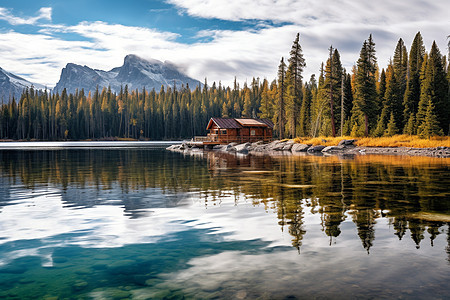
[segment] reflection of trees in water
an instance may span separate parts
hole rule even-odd
[[[448,259],[447,259],[450,264],[450,223],[448,223],[447,226],[447,244],[446,251],[448,255]]]
[[[427,231],[431,244],[447,221],[422,218],[415,214],[423,212],[449,214],[450,206],[448,187],[450,183],[448,174],[450,161],[445,159],[392,156],[359,156],[347,158],[314,156],[243,156],[219,152],[207,152],[184,156],[177,153],[139,149],[117,150],[98,150],[19,151],[0,151],[0,170],[2,177],[0,193],[5,196],[0,205],[6,205],[10,196],[9,186],[20,183],[31,189],[52,185],[62,188],[65,206],[91,206],[104,204],[104,198],[118,199],[125,208],[125,214],[135,218],[146,216],[141,210],[156,207],[168,207],[181,205],[182,198],[176,195],[194,191],[205,205],[219,205],[225,196],[234,198],[237,205],[244,198],[255,205],[263,205],[266,210],[272,210],[277,214],[282,230],[287,230],[292,237],[292,245],[300,250],[305,233],[304,218],[306,208],[320,214],[323,231],[330,239],[330,245],[341,233],[341,223],[350,217],[355,224],[363,246],[368,252],[375,239],[374,227],[378,218],[387,216],[400,240],[408,233],[418,247]],[[149,192],[149,188],[155,188],[167,196],[163,199]]]

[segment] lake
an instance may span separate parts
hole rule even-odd
[[[162,144],[149,144],[145,147],[99,148],[78,148],[38,149],[32,148],[0,150],[0,299],[7,299],[240,299],[342,299],[355,298],[450,299],[450,159],[421,157],[361,155],[352,157],[302,155],[246,156],[212,152],[173,153],[165,150]]]

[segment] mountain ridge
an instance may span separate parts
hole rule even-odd
[[[168,61],[162,62],[155,59],[145,59],[133,54],[125,56],[123,65],[119,67],[115,67],[108,71],[90,68],[89,66],[83,66],[73,63],[67,63],[65,67],[61,70],[61,74],[59,80],[53,89],[47,87],[41,84],[32,82],[24,78],[7,71],[0,67],[0,101],[7,103],[11,101],[13,97],[18,101],[24,90],[32,86],[37,90],[45,90],[60,94],[65,87],[68,93],[74,93],[78,90],[84,89],[86,94],[90,91],[95,91],[98,85],[99,89],[111,87],[112,92],[118,93],[123,86],[128,85],[128,91],[137,89],[141,90],[145,87],[148,90],[155,88],[158,92],[162,85],[167,86],[172,86],[175,84],[178,88],[189,83],[189,87],[204,86],[201,82],[190,77],[178,69],[176,65]]]
[[[0,98],[3,103],[7,103],[12,100],[13,96],[18,102],[25,88],[29,88],[32,86],[37,90],[41,90],[48,89],[43,85],[36,83],[31,82],[19,76],[7,71],[0,67]]]
[[[154,59],[145,59],[133,54],[125,56],[123,65],[107,71],[97,69],[93,69],[87,66],[83,66],[72,63],[68,63],[65,68],[62,69],[60,79],[54,88],[54,92],[60,92],[65,88],[68,93],[73,93],[77,90],[93,91],[97,88],[111,87],[112,92],[119,92],[121,88],[127,85],[129,90],[146,88],[148,91],[154,88],[158,91],[161,86],[171,86],[175,83],[179,87],[188,84],[192,86],[202,85],[200,81],[189,77],[185,74],[178,70],[177,66],[169,62],[164,62]]]

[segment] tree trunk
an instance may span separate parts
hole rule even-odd
[[[364,114],[365,122],[365,137],[368,137],[369,133],[368,124],[368,118],[367,114]]]

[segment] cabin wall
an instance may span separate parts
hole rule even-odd
[[[209,131],[208,135],[209,143],[216,143],[225,144],[233,142],[241,143],[250,142],[254,142],[263,140],[267,142],[272,139],[272,128],[262,127],[251,127],[251,126],[240,128],[222,129],[218,127],[214,122],[208,130]],[[252,135],[252,131],[255,133]]]

